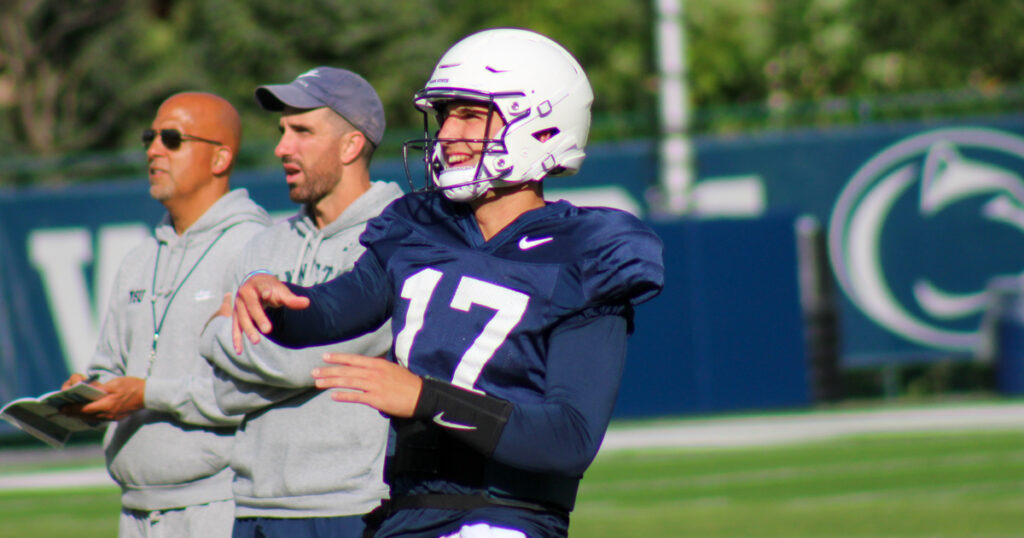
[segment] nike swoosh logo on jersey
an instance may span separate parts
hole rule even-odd
[[[444,412],[442,411],[437,414],[433,417],[433,421],[440,426],[452,429],[465,430],[473,430],[477,429],[476,426],[461,424],[447,421],[443,419]]]
[[[519,240],[518,245],[521,250],[528,250],[548,242],[553,241],[554,237],[547,237],[536,239],[531,239],[526,236],[524,236]]]

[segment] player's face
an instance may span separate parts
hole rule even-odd
[[[281,137],[275,149],[275,155],[282,161],[291,200],[298,203],[314,204],[332,191],[340,181],[342,169],[341,154],[342,137],[337,125],[329,116],[335,113],[327,107],[309,110],[285,109],[279,122]]]
[[[212,176],[211,168],[217,145],[193,140],[182,140],[176,149],[171,149],[166,146],[162,136],[156,136],[146,149],[147,169],[150,185],[150,193],[153,198],[165,204],[177,200],[186,200],[208,182]],[[176,130],[180,133],[206,138],[214,139],[218,133],[204,131],[207,121],[196,112],[203,110],[187,96],[179,96],[166,101],[158,110],[157,115],[149,127],[158,133],[162,130]]]
[[[473,102],[464,102],[456,101],[447,107],[438,136],[442,141],[442,149],[446,164],[449,168],[473,166],[479,162],[483,148],[483,143],[474,143],[454,140],[445,143],[444,139],[482,139],[495,137],[505,125],[504,121],[496,111],[490,111],[486,105]]]

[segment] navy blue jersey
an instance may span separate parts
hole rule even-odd
[[[632,306],[656,296],[663,284],[662,245],[656,234],[633,216],[613,209],[576,207],[566,202],[551,203],[523,214],[490,240],[485,242],[468,205],[451,203],[438,193],[414,193],[401,198],[369,223],[360,241],[368,248],[353,271],[311,289],[295,289],[312,300],[308,310],[271,312],[274,339],[287,345],[311,345],[350,338],[381,325],[390,315],[395,339],[390,358],[419,374],[515,404],[489,465],[483,489],[516,498],[547,500],[571,510],[579,477],[595,455],[610,416],[620,378],[626,331],[632,320]],[[466,483],[447,484],[443,475],[429,480],[392,480],[392,487],[415,492],[465,492]],[[564,489],[551,495],[529,489]],[[494,472],[494,466],[523,472]]]

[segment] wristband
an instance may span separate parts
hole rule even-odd
[[[243,283],[248,280],[252,277],[259,274],[265,274],[276,277],[276,275],[271,271],[264,269],[258,269],[253,271],[252,271],[246,275],[242,280]]]
[[[448,383],[428,378],[423,378],[423,384],[413,417],[428,421],[441,428],[447,433],[488,457],[492,454],[514,407],[510,402],[466,390]]]

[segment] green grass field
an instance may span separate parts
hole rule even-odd
[[[710,537],[1024,537],[1024,431],[859,436],[797,445],[721,449],[651,450],[602,454],[584,479],[571,528],[571,536],[588,538],[649,536]],[[0,492],[0,537],[98,537],[115,535],[119,496],[113,487],[87,490],[50,490],[31,492]]]

